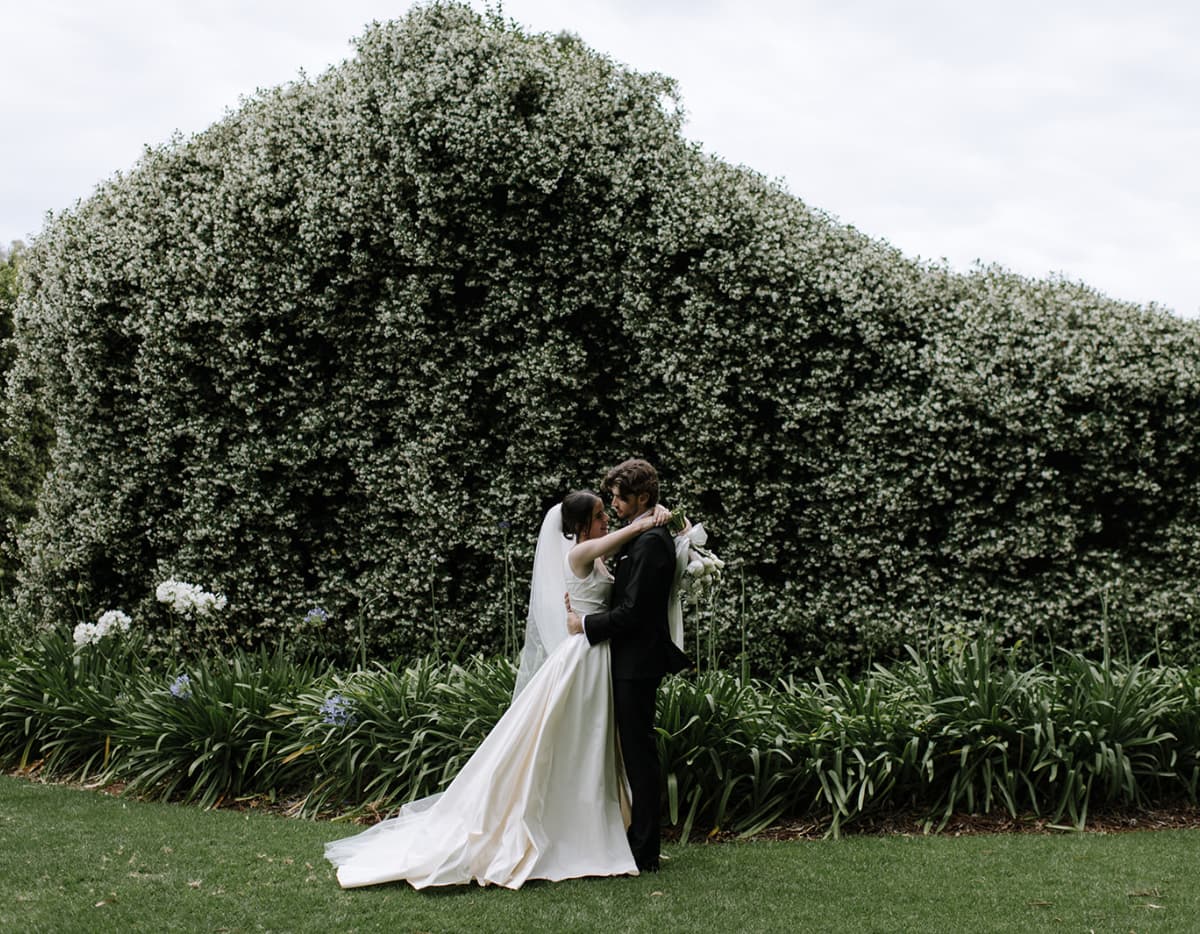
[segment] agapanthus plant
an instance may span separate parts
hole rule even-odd
[[[322,720],[325,724],[343,726],[354,723],[353,702],[341,694],[333,694],[325,699],[319,710],[322,715]]]
[[[190,678],[186,673],[178,676],[170,685],[168,689],[172,696],[182,701],[190,700],[192,696],[190,685]]]
[[[82,622],[75,627],[73,635],[74,644],[78,647],[90,644],[96,644],[111,634],[118,632],[128,632],[131,625],[131,620],[129,616],[120,610],[109,610],[100,615],[96,623]]]
[[[169,579],[159,584],[156,590],[156,599],[181,615],[207,617],[225,609],[228,599],[222,594],[216,594],[205,591],[197,585],[173,579]]]

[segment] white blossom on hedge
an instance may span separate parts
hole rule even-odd
[[[671,81],[626,70],[571,37],[534,36],[458,4],[428,4],[362,35],[353,59],[317,78],[262,92],[203,133],[146,151],[139,165],[49,222],[21,261],[26,282],[14,320],[13,412],[44,410],[55,428],[54,456],[33,517],[20,533],[20,605],[47,623],[68,617],[81,585],[97,601],[122,601],[141,620],[162,574],[211,575],[232,599],[219,618],[193,613],[181,628],[216,638],[258,643],[294,630],[298,607],[320,606],[382,654],[423,652],[436,639],[497,650],[505,627],[504,567],[526,574],[544,509],[570,488],[594,487],[605,468],[632,454],[656,459],[666,500],[684,499],[723,532],[717,549],[741,561],[754,665],[779,670],[821,661],[852,664],[984,628],[1011,642],[1037,632],[1082,647],[1100,640],[1101,595],[1122,614],[1132,651],[1196,647],[1200,544],[1200,326],[1057,279],[1033,281],[987,266],[965,274],[915,260],[833,219],[755,173],[705,155],[683,137]]]

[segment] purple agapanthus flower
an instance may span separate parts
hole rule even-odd
[[[178,699],[183,701],[190,700],[192,696],[190,685],[190,677],[186,674],[181,674],[169,685],[169,690],[172,695]]]
[[[334,694],[326,698],[319,711],[322,715],[322,719],[325,724],[341,726],[352,724],[355,719],[353,713],[353,704],[349,699],[340,694]]]
[[[326,622],[330,617],[329,612],[322,607],[316,606],[309,610],[304,618],[304,622],[308,624],[317,624]]]

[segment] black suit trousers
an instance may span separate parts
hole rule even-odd
[[[659,865],[661,810],[661,773],[654,725],[659,678],[643,679],[617,679],[613,681],[614,712],[623,761],[631,792],[631,824],[626,835],[639,870],[657,870]]]

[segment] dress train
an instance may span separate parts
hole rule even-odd
[[[627,793],[616,753],[608,643],[592,647],[582,635],[568,637],[548,658],[444,792],[403,807],[399,814],[356,835],[326,844],[325,855],[337,868],[338,882],[346,888],[403,880],[416,888],[477,882],[516,889],[529,879],[559,880],[585,876],[637,875],[637,869],[624,832],[628,822]]]

